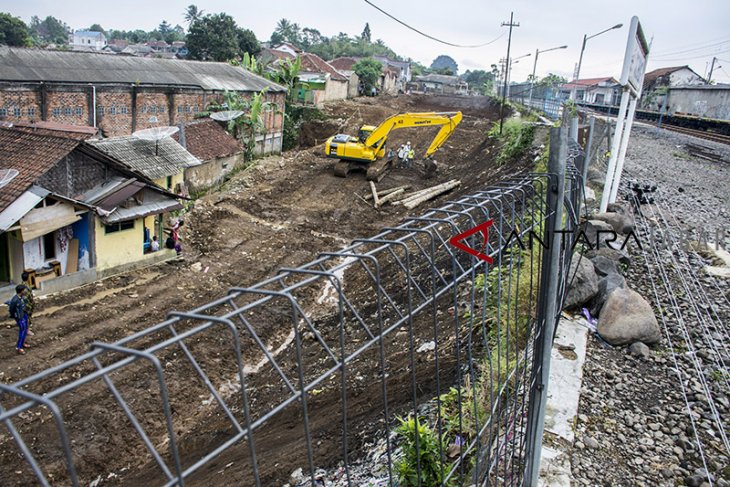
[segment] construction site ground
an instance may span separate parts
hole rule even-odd
[[[334,103],[323,108],[328,119],[307,123],[302,130],[303,147],[257,161],[254,165],[234,175],[227,183],[195,201],[185,217],[180,239],[184,250],[182,258],[40,299],[34,319],[33,346],[24,357],[15,354],[16,327],[8,320],[0,331],[0,382],[11,383],[85,353],[92,342],[112,342],[164,320],[169,310],[187,311],[220,297],[231,287],[251,285],[275,274],[279,268],[296,266],[314,259],[320,252],[340,250],[353,239],[375,235],[380,229],[456,197],[531,168],[532,156],[500,166],[494,164],[495,144],[486,134],[498,116],[498,108],[481,98],[401,96],[357,99]],[[360,124],[377,124],[389,115],[410,111],[444,111],[462,109],[464,120],[436,157],[440,168],[435,178],[425,180],[417,157],[425,151],[438,128],[404,130],[393,133],[388,146],[395,147],[408,140],[416,150],[417,162],[412,169],[394,169],[377,185],[380,190],[406,184],[416,190],[454,179],[462,180],[461,187],[410,212],[399,205],[375,209],[355,195],[367,195],[370,189],[363,173],[352,173],[344,180],[333,175],[334,160],[323,158],[322,140],[335,133],[356,134]],[[160,471],[151,465],[149,455],[102,382],[98,381],[82,391],[64,397],[62,401],[82,484],[101,479],[101,485],[121,484],[152,485],[163,483]],[[63,484],[67,483],[63,459],[48,411],[37,408],[23,416],[16,428],[31,432],[26,439],[49,476]],[[188,399],[177,397],[173,413],[185,458],[194,458],[198,447],[204,452],[215,433],[200,427],[212,420],[200,411],[201,398],[193,392]],[[301,442],[301,431],[290,425],[259,445],[266,485],[273,485],[290,474],[287,445]],[[0,477],[3,485],[35,485],[35,479],[6,429],[0,432]],[[119,384],[152,383],[154,375],[149,368],[137,367],[117,373]],[[67,371],[42,381],[30,389],[40,393],[73,379],[77,372]],[[204,342],[208,367],[221,360],[219,347],[226,347],[224,340]],[[131,402],[136,413],[159,416],[157,400],[147,405]],[[184,380],[173,373],[167,378],[172,392],[185,387]],[[165,428],[153,428],[153,442],[164,441]],[[339,453],[335,445],[328,460],[336,460]],[[245,482],[243,473],[227,478]],[[205,474],[194,479],[209,484]],[[214,464],[207,472],[212,476],[217,475]],[[46,418],[40,426],[34,414]],[[242,458],[233,470],[247,462]],[[325,413],[319,420],[330,421]]]

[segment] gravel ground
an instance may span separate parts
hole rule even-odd
[[[646,357],[631,357],[625,348],[612,348],[595,337],[590,338],[572,460],[574,485],[639,486],[730,486],[730,449],[727,436],[730,432],[730,376],[727,369],[730,364],[730,306],[728,281],[707,276],[702,270],[709,260],[679,245],[681,233],[693,241],[703,229],[714,242],[717,229],[720,244],[730,249],[730,147],[650,128],[636,127],[632,133],[624,178],[656,183],[655,204],[641,206],[642,215],[637,217],[637,231],[643,247],[631,249],[632,262],[627,272],[627,283],[654,306],[664,337]],[[697,151],[693,146],[701,146],[706,156],[718,160],[712,161],[690,155]],[[650,231],[657,232],[653,245],[649,238]]]

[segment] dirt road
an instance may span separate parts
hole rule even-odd
[[[424,180],[418,169],[394,169],[378,185],[381,189],[409,183],[415,190],[459,177],[464,183],[457,194],[480,188],[527,166],[518,164],[498,167],[492,164],[492,142],[485,136],[495,115],[494,107],[463,99],[405,97],[338,102],[325,108],[330,119],[305,127],[307,141],[321,144],[269,157],[237,175],[221,189],[198,199],[186,217],[181,237],[185,252],[181,259],[109,279],[40,301],[33,347],[24,358],[16,356],[11,345],[17,331],[9,324],[0,331],[0,340],[7,345],[0,350],[0,382],[11,383],[84,353],[93,341],[111,342],[163,320],[170,310],[188,310],[219,297],[232,287],[250,285],[275,273],[278,268],[296,266],[313,259],[320,252],[342,248],[352,239],[372,235],[381,227],[394,224],[408,213],[404,208],[388,206],[375,211],[352,193],[365,194],[370,190],[363,174],[352,174],[346,180],[332,176],[333,161],[322,157],[321,140],[335,128],[337,132],[354,133],[362,123],[377,123],[387,116],[399,112],[461,109],[466,116],[456,132],[436,156],[441,168],[435,179]],[[66,416],[81,477],[86,484],[100,475],[112,484],[150,459],[134,432],[100,381],[64,399],[63,411]],[[17,428],[33,437],[27,440],[48,473],[62,484],[67,480],[46,410],[34,410],[23,416]],[[0,434],[0,477],[5,485],[35,485],[33,476],[5,429]],[[434,133],[411,130],[393,134],[391,145],[409,140],[422,155]],[[30,390],[41,393],[90,371],[88,363],[48,379]],[[206,416],[194,411],[201,399],[191,394],[188,414],[180,412],[179,432],[189,431]],[[140,389],[150,376],[140,367],[126,370],[119,383]],[[225,340],[200,343],[212,365],[220,361],[220,349],[226,346]],[[131,405],[138,414],[155,409],[157,402],[140,398]],[[430,207],[455,197],[454,193],[429,203]],[[183,377],[171,389],[185,389],[187,380]],[[160,424],[149,436],[164,435],[164,427]],[[195,437],[186,442],[194,449]],[[272,455],[287,455],[285,450]]]

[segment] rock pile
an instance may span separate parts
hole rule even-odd
[[[567,309],[586,307],[593,316],[598,316],[597,333],[611,345],[652,344],[657,343],[661,337],[660,329],[652,307],[640,294],[628,287],[621,270],[629,265],[630,260],[627,254],[611,241],[623,238],[634,229],[634,219],[629,207],[621,205],[611,205],[608,212],[595,214],[585,224],[583,231],[589,243],[596,243],[596,248],[590,250],[583,255],[574,255],[570,268],[568,277],[570,284],[564,305]],[[646,356],[646,349],[642,347],[640,356]]]

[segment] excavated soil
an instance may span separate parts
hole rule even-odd
[[[459,189],[423,206],[433,207],[527,169],[531,158],[498,167],[493,163],[494,144],[486,135],[499,111],[485,99],[405,96],[342,101],[324,107],[329,119],[306,124],[302,141],[319,144],[269,157],[234,176],[225,186],[195,201],[182,229],[183,258],[113,278],[40,300],[35,319],[33,346],[24,357],[13,352],[16,330],[9,322],[0,332],[0,382],[9,384],[85,353],[92,342],[112,342],[164,320],[170,310],[190,310],[223,296],[230,287],[251,285],[275,274],[278,268],[298,266],[315,258],[321,252],[341,249],[354,238],[371,236],[384,226],[394,225],[409,213],[403,207],[387,206],[377,210],[356,197],[370,192],[363,173],[353,173],[346,179],[333,177],[333,160],[322,157],[322,139],[333,132],[355,133],[361,124],[376,124],[388,116],[407,111],[464,111],[464,120],[436,157],[440,168],[435,178],[424,180],[420,168],[393,170],[378,184],[381,189],[409,183],[415,191],[456,177],[464,183]],[[60,399],[82,485],[156,485],[164,483],[164,478],[105,384],[99,379]],[[207,391],[195,382],[193,368],[183,362],[179,348],[160,354],[173,403],[174,426],[185,465],[231,435],[223,414],[206,407]],[[255,440],[265,486],[285,483],[294,461],[301,467],[305,462],[300,412],[295,407],[290,415],[278,415],[258,432]],[[112,379],[136,416],[141,417],[152,443],[165,449],[166,430],[152,367],[141,361],[112,374]],[[45,408],[34,408],[13,421],[54,485],[69,484],[53,419]],[[190,350],[216,386],[235,375],[230,336],[223,331],[190,340]],[[246,485],[250,476],[244,440],[196,474],[187,485]],[[319,444],[316,461],[322,465],[338,460],[340,445],[329,433],[340,410],[337,399],[325,394],[312,398],[313,434]],[[36,485],[35,478],[6,428],[0,430],[0,477],[2,485]],[[353,376],[353,394],[347,403],[355,423],[370,424],[382,408],[372,402],[380,383]],[[408,402],[410,378],[405,371],[409,359],[396,339],[389,343],[391,402]],[[267,373],[254,374],[250,385],[255,394],[251,408],[254,413],[287,397],[281,381]],[[87,361],[43,380],[27,389],[40,394],[89,373],[95,365]],[[389,143],[392,147],[408,140],[421,156],[437,129],[394,132]],[[262,339],[277,339],[277,323],[285,323],[286,307],[282,305],[282,316],[271,315]],[[156,332],[129,345],[138,349],[171,336],[166,332]],[[429,368],[420,368],[418,380],[424,394],[432,388]],[[362,371],[375,369],[376,355],[364,353]],[[100,360],[104,365],[121,356],[110,353]],[[290,370],[295,363],[293,355],[282,360]],[[18,403],[2,396],[5,409]],[[453,366],[446,361],[441,372],[447,376]],[[242,349],[251,345],[242,337]]]

